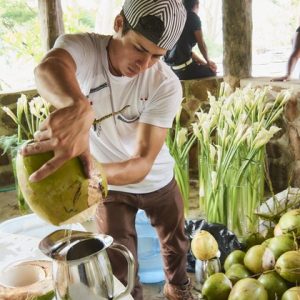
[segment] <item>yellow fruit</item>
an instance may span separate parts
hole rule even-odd
[[[235,284],[231,291],[229,295],[228,300],[268,300],[268,294],[262,283],[261,284],[258,280],[251,278],[244,278],[246,279],[242,279]]]
[[[294,209],[287,212],[283,215],[281,217],[278,223],[279,226],[283,234],[293,232],[297,235],[295,236],[300,236],[300,209]]]
[[[193,254],[197,259],[202,260],[208,260],[213,258],[216,257],[218,250],[218,244],[214,237],[208,232],[204,230],[200,230],[202,231],[196,233],[196,234],[193,238],[191,244],[191,249]]]
[[[229,254],[226,259],[224,263],[224,268],[226,272],[233,264],[243,264],[244,262],[245,252],[244,252],[240,250],[235,250]]]
[[[253,274],[262,273],[263,271],[273,269],[273,268],[275,264],[275,257],[272,251],[264,245],[256,245],[248,249],[244,258],[244,264]]]
[[[230,280],[228,279],[224,273],[216,273],[212,275],[204,282],[204,284],[202,288],[202,295],[205,296],[205,299],[210,300],[216,300],[214,299],[223,300],[227,300],[229,295],[232,288],[232,284]]]

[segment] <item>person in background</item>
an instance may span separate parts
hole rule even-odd
[[[288,60],[287,69],[286,75],[284,76],[272,79],[272,81],[285,81],[290,80],[290,77],[296,65],[298,60],[300,57],[300,26],[299,26],[296,31],[296,34],[294,39],[293,48],[292,52]]]
[[[201,21],[198,15],[199,9],[199,0],[182,0],[187,12],[187,19],[181,36],[172,50],[168,51],[164,59],[167,64],[170,65],[175,74],[179,77],[180,80],[184,80],[215,76],[217,68],[215,63],[209,59],[207,48],[203,36],[201,25]],[[192,48],[197,44],[201,54],[205,60],[201,59]]]
[[[35,70],[36,85],[40,95],[56,108],[36,132],[34,142],[21,150],[23,155],[52,151],[55,156],[29,177],[32,182],[41,180],[54,172],[68,160],[76,156],[80,157],[87,173],[91,174],[91,155],[102,164],[109,186],[108,195],[99,206],[96,215],[96,221],[99,232],[111,235],[115,241],[126,246],[132,253],[137,264],[137,236],[135,228],[135,217],[139,208],[144,210],[157,231],[160,242],[166,280],[163,292],[168,300],[192,300],[191,283],[186,271],[187,253],[189,246],[184,230],[184,216],[183,201],[174,177],[174,162],[165,143],[167,133],[180,106],[182,99],[182,89],[179,79],[161,59],[174,45],[182,32],[186,18],[186,10],[180,0],[125,0],[121,13],[116,16],[114,23],[115,34],[111,36],[88,33],[62,35],[57,40],[53,49],[49,51]],[[113,272],[123,284],[127,283],[127,262],[115,250],[109,253]],[[136,266],[135,286],[132,294],[135,300],[143,300],[142,288],[138,276],[138,267]]]

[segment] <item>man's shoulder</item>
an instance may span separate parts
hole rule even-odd
[[[167,65],[164,61],[160,60],[151,68],[148,70],[151,70],[152,73],[156,75],[160,74],[162,80],[179,81],[178,77],[176,75],[172,70],[170,66]]]
[[[63,34],[58,38],[62,39],[77,40],[93,39],[92,40],[104,41],[109,39],[110,37],[110,36],[98,34],[99,33],[89,32],[81,32],[79,33],[67,33]]]

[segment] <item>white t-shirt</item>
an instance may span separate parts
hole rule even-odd
[[[83,92],[88,98],[94,108],[96,120],[114,112],[118,112],[128,105],[126,109],[112,117],[107,118],[90,130],[90,147],[92,155],[100,162],[107,163],[124,161],[132,157],[135,145],[136,131],[139,122],[145,123],[165,128],[171,128],[173,120],[182,100],[182,90],[180,82],[174,73],[163,61],[159,61],[144,72],[132,78],[122,76],[120,77],[113,75],[109,72],[106,48],[111,36],[84,33],[86,34],[65,35],[58,37],[54,47],[66,49],[72,56],[77,66],[76,76]],[[170,182],[173,176],[174,161],[165,143],[156,158],[150,171],[142,182],[120,186],[110,185],[108,189],[133,193],[147,193],[160,189]]]

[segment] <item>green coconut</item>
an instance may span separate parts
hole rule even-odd
[[[226,258],[224,264],[224,268],[226,272],[233,264],[243,264],[244,258],[246,253],[240,250],[235,250],[229,254]]]
[[[300,209],[294,209],[287,212],[283,215],[281,217],[278,223],[280,230],[281,228],[282,233],[286,233],[293,232],[297,235],[295,236],[300,236]]]
[[[263,245],[256,245],[248,249],[244,258],[244,264],[253,274],[261,273],[266,270],[272,269],[274,267],[275,263],[275,259],[274,255],[270,249]]]
[[[23,156],[19,153],[16,160],[17,177],[19,185],[25,200],[33,212],[46,221],[52,224],[57,225],[71,223],[82,222],[95,213],[97,203],[101,200],[102,196],[101,192],[98,188],[98,183],[99,177],[95,177],[91,179],[86,178],[79,158],[74,158],[66,162],[55,172],[39,182],[29,182],[30,175],[41,167],[45,163],[53,157],[53,153],[48,152],[29,156]]]
[[[276,224],[275,228],[274,226],[274,235],[275,237],[278,236],[282,235],[283,233],[280,227],[279,228],[279,224]]]
[[[299,283],[300,281],[300,252],[298,251],[288,251],[280,256],[277,261],[275,267],[275,269],[280,276],[286,280],[292,283]]]
[[[204,284],[202,288],[202,295],[205,296],[205,299],[210,300],[216,300],[214,299],[223,300],[227,300],[232,287],[232,284],[230,280],[226,277],[224,273],[216,273],[212,275],[204,282]]]
[[[297,244],[295,241],[293,236],[289,234],[285,234],[283,235],[277,236],[269,240],[267,246],[273,253],[276,259],[284,253],[288,251],[296,250],[297,246]]]
[[[252,233],[248,236],[242,240],[243,244],[245,244],[246,249],[248,249],[256,245],[259,245],[264,242],[265,239],[261,233],[257,232],[253,233]]]
[[[225,274],[231,281],[234,284],[238,281],[245,278],[249,277],[251,274],[251,273],[244,265],[240,264],[233,264],[226,272]]]
[[[283,295],[281,299],[282,300],[299,300],[300,298],[300,286],[295,286],[297,287],[293,287],[287,290]]]
[[[229,295],[228,300],[268,300],[268,294],[262,283],[261,284],[258,280],[251,278],[244,278],[246,279],[242,279],[235,284],[231,291]]]
[[[267,272],[262,274],[258,279],[258,281],[262,283],[267,291],[268,293],[268,300],[275,300],[280,299],[283,294],[288,288],[288,286],[285,280],[280,276],[279,276],[277,272],[273,271],[271,272]]]
[[[263,243],[262,241],[261,245],[267,247],[272,238],[270,238],[266,239]]]

